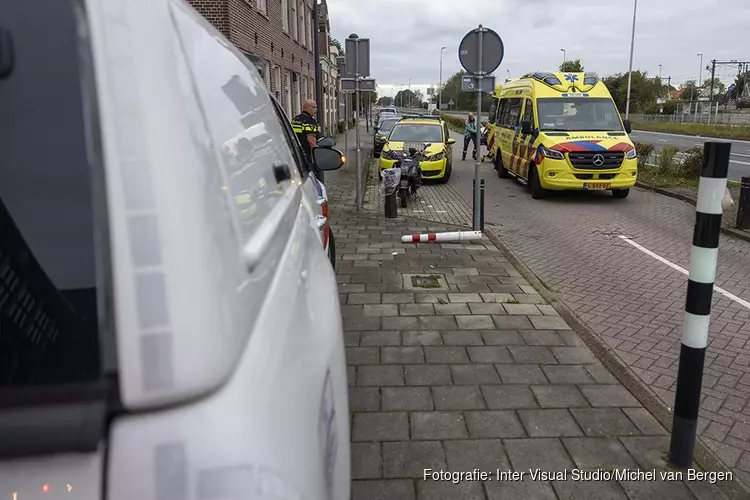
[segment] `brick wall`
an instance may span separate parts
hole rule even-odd
[[[258,0],[187,0],[192,5],[224,34],[234,44],[241,50],[255,55],[267,62],[267,74],[263,76],[271,90],[276,96],[290,118],[299,110],[299,103],[305,99],[314,99],[314,88],[311,84],[312,91],[302,84],[308,79],[314,80],[315,73],[312,43],[308,44],[307,35],[307,19],[312,19],[312,0],[287,0],[286,4],[290,7],[288,17],[292,14],[291,3],[297,1],[297,13],[298,40],[292,39],[291,18],[289,33],[282,30],[282,0],[265,0],[266,14],[258,11]],[[294,80],[300,81],[300,94],[295,93]]]

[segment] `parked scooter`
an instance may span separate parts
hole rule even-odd
[[[409,196],[416,196],[417,191],[422,184],[423,180],[423,176],[420,164],[426,157],[424,152],[431,144],[425,144],[418,148],[405,145],[400,159],[394,163],[393,168],[400,168],[401,172],[399,191],[399,195],[401,202],[401,208],[407,207],[407,200]]]

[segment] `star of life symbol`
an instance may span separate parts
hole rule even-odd
[[[572,83],[576,82],[579,79],[577,75],[573,74],[567,74],[565,77],[566,80]]]

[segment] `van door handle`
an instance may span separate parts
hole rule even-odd
[[[294,209],[298,203],[297,199],[300,192],[296,185],[291,185],[284,193],[281,198],[251,237],[250,241],[243,247],[242,252],[246,265],[250,271],[254,270],[263,258],[268,255],[272,243],[277,232],[281,227],[284,218],[290,209]]]

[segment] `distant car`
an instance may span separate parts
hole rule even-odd
[[[288,120],[251,61],[183,0],[0,0],[0,420],[0,498],[7,500],[141,500],[272,499],[349,500],[351,491],[349,414],[344,334],[335,273],[326,255],[326,200]],[[342,154],[322,140],[312,155],[319,170],[334,170],[343,164]]]
[[[379,157],[384,146],[387,140],[388,135],[396,123],[398,123],[401,118],[397,116],[386,115],[382,122],[377,127],[375,130],[374,144],[373,151],[373,156],[377,158]]]
[[[451,177],[452,169],[452,148],[456,141],[450,137],[449,129],[446,122],[439,118],[427,115],[403,117],[395,124],[388,137],[388,141],[383,147],[379,162],[379,172],[392,167],[401,157],[403,150],[411,143],[430,144],[426,151],[427,159],[420,164],[424,179],[433,179],[446,184]]]

